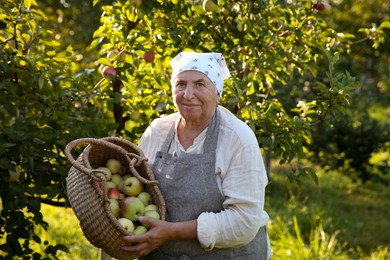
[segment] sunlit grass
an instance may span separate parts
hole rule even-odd
[[[267,193],[266,207],[271,217],[269,232],[273,246],[274,255],[273,259],[295,259],[370,259],[374,260],[389,259],[390,233],[383,231],[388,229],[388,219],[390,219],[390,192],[386,185],[371,182],[364,184],[353,181],[346,176],[335,172],[318,171],[319,179],[319,187],[309,180],[303,180],[301,185],[291,184],[283,174],[283,169],[273,173]]]
[[[91,259],[99,259],[99,250],[89,243],[83,234],[78,221],[72,209],[68,208],[55,207],[46,205],[42,205],[42,213],[46,222],[50,225],[46,232],[40,231],[41,240],[44,241],[46,240],[53,244],[60,243],[66,245],[70,253],[60,252],[58,254],[59,259],[80,259],[86,260]]]

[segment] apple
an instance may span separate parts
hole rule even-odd
[[[109,199],[109,203],[110,209],[113,215],[117,218],[119,217],[120,211],[120,205],[118,201],[119,200],[113,199]]]
[[[331,7],[328,3],[320,1],[318,3],[314,5],[314,8],[318,11],[328,11],[332,8]]]
[[[110,199],[119,199],[120,195],[120,192],[115,188],[110,188],[107,192],[107,197]]]
[[[109,168],[105,167],[99,167],[95,170],[99,170],[98,171],[103,173],[105,176],[107,181],[111,180],[112,174],[112,173]]]
[[[104,68],[103,66],[102,72],[102,76],[106,79],[112,80],[115,79],[117,73],[115,68],[110,66],[105,66]]]
[[[158,212],[153,210],[154,211],[145,211],[144,216],[151,217],[155,219],[160,219],[160,216]],[[148,224],[144,223],[142,225],[148,228],[150,228],[150,226]]]
[[[126,196],[124,195],[126,194],[120,193],[119,199],[121,202],[124,198],[125,199]]]
[[[112,174],[115,174],[119,172],[121,167],[122,166],[120,161],[115,159],[109,159],[106,163],[106,167],[110,170]]]
[[[141,5],[142,1],[143,0],[131,0],[131,4],[137,7]]]
[[[154,51],[151,50],[149,51],[144,52],[144,53],[143,57],[146,62],[149,63],[153,62],[155,58],[155,54]]]
[[[126,218],[119,218],[118,221],[121,226],[126,230],[131,233],[134,231],[134,225],[132,221]]]
[[[207,12],[215,12],[219,10],[219,8],[217,4],[211,0],[204,0],[202,4],[203,9]]]
[[[108,52],[107,55],[107,59],[110,61],[115,59],[118,55],[118,51],[116,50],[112,50]]]
[[[105,187],[107,191],[112,188],[117,188],[117,184],[113,183],[115,182],[110,181],[105,183]]]
[[[118,185],[118,189],[123,192],[124,182],[124,181],[130,177],[134,176],[130,174],[125,174],[127,175],[122,176],[122,180]]]
[[[142,191],[138,196],[138,197],[143,203],[145,207],[150,204],[152,203],[152,198],[151,194],[145,191]]]
[[[145,212],[148,211],[157,211],[158,213],[158,209],[157,205],[153,204],[150,204],[145,207]]]
[[[153,210],[151,211],[146,211],[144,212],[144,216],[146,216],[151,217],[156,219],[160,219],[160,216],[158,212]]]
[[[132,221],[137,221],[138,217],[144,215],[145,211],[145,208],[141,200],[140,200],[136,197],[127,197],[123,200],[122,200],[120,208],[121,208],[121,213],[119,214],[123,217],[128,219]]]
[[[122,176],[126,174],[127,170],[124,166],[121,166],[119,172],[118,170],[118,174]]]
[[[141,193],[143,189],[143,185],[142,184],[136,177],[132,176],[123,181],[123,193],[128,196],[137,196]]]
[[[228,15],[230,15],[231,11],[229,10],[231,9],[225,8],[222,9],[223,14]]]
[[[133,234],[134,235],[138,235],[146,233],[148,230],[145,226],[139,225],[141,226],[138,226],[134,229]]]
[[[119,186],[123,181],[122,175],[121,177],[119,174],[113,174],[111,178],[111,182],[115,183],[117,186],[118,188]]]

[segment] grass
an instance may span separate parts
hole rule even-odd
[[[300,252],[290,259],[385,259],[390,257],[390,233],[386,231],[389,227],[390,211],[390,192],[387,186],[377,183],[370,183],[362,184],[358,182],[353,182],[350,178],[335,172],[327,172],[321,171],[317,173],[319,177],[319,187],[309,180],[303,180],[301,185],[291,184],[283,174],[283,169],[278,169],[273,175],[267,191],[267,198],[266,207],[269,212],[271,219],[270,237],[274,252],[274,259],[286,259],[278,256],[280,252],[291,250],[290,248],[284,248],[286,243],[280,243],[286,231],[289,235],[289,240],[302,241],[298,245]],[[327,251],[332,253],[332,257],[327,257],[319,253],[305,257],[303,249],[307,247],[311,250],[316,247],[324,246],[321,243],[328,243]],[[321,240],[315,240],[315,236],[320,236]]]
[[[44,218],[48,223],[49,227],[47,231],[41,230],[43,229],[38,230],[42,241],[46,240],[53,244],[58,243],[66,245],[69,250],[69,254],[60,251],[57,255],[59,259],[78,259],[82,260],[95,259],[99,259],[99,249],[95,248],[84,236],[80,227],[79,222],[71,208],[63,208],[45,205],[42,205],[42,211]]]
[[[390,232],[388,232],[390,215],[390,191],[387,186],[377,183],[365,183],[353,182],[350,178],[335,172],[318,171],[319,187],[309,180],[302,180],[301,185],[291,184],[284,175],[286,169],[277,166],[273,171],[267,191],[266,207],[271,219],[267,227],[271,241],[273,253],[272,260],[285,259],[296,259],[303,260],[319,259],[323,260],[345,259],[381,260],[390,259]],[[44,205],[42,211],[45,219],[49,224],[48,232],[41,232],[42,240],[46,239],[52,243],[63,243],[69,248],[70,254],[60,252],[59,259],[99,259],[99,250],[93,247],[82,234],[78,221],[71,209],[56,208]]]

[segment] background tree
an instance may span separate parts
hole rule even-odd
[[[40,254],[56,256],[56,250],[67,250],[63,245],[49,245],[35,234],[34,228],[38,225],[48,228],[40,211],[41,202],[65,207],[64,185],[69,166],[62,152],[68,141],[83,137],[99,137],[117,135],[135,142],[154,118],[175,111],[170,96],[170,59],[182,50],[223,52],[233,76],[227,81],[222,104],[244,120],[255,132],[262,148],[280,160],[280,164],[291,164],[294,159],[304,158],[310,150],[320,159],[326,158],[323,147],[313,146],[312,136],[319,137],[332,135],[330,126],[346,115],[350,105],[355,104],[356,90],[363,89],[373,95],[374,100],[381,100],[382,93],[388,93],[388,70],[373,70],[363,78],[377,79],[374,84],[371,80],[363,83],[358,71],[366,71],[364,63],[357,62],[371,55],[373,60],[388,64],[388,57],[382,46],[387,25],[380,16],[375,18],[376,27],[372,26],[369,17],[352,31],[336,26],[339,16],[315,10],[316,2],[306,1],[218,1],[217,7],[209,3],[207,7],[200,1],[155,0],[149,1],[73,1],[2,0],[0,11],[0,121],[0,194],[1,200],[0,235],[0,250],[10,256],[36,257]],[[308,175],[316,182],[315,171],[299,164],[287,175],[292,181]],[[101,76],[104,66],[115,68],[115,76],[105,78]],[[44,247],[43,253],[34,252],[31,248],[34,243]],[[339,10],[348,7],[353,2],[339,1]],[[357,46],[366,52],[355,55]],[[331,152],[342,153],[340,148]],[[154,57],[144,57],[145,52]]]

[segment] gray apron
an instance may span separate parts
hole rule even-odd
[[[197,219],[202,212],[219,212],[223,210],[223,204],[224,198],[221,194],[217,185],[215,173],[216,153],[220,121],[220,111],[216,109],[214,117],[208,127],[204,144],[204,150],[203,154],[190,154],[182,153],[179,157],[174,153],[169,153],[170,147],[175,135],[175,125],[173,124],[161,149],[156,155],[155,161],[152,167],[157,180],[159,181],[159,187],[165,199],[167,211],[167,221],[172,222],[177,222]],[[259,231],[254,239],[247,245],[237,248],[232,248],[214,249],[210,251],[205,251],[197,240],[185,240],[169,241],[147,255],[138,259],[142,260],[149,259],[158,260],[191,259],[198,260],[229,259],[258,260],[267,258],[267,237],[265,227],[262,227]]]

